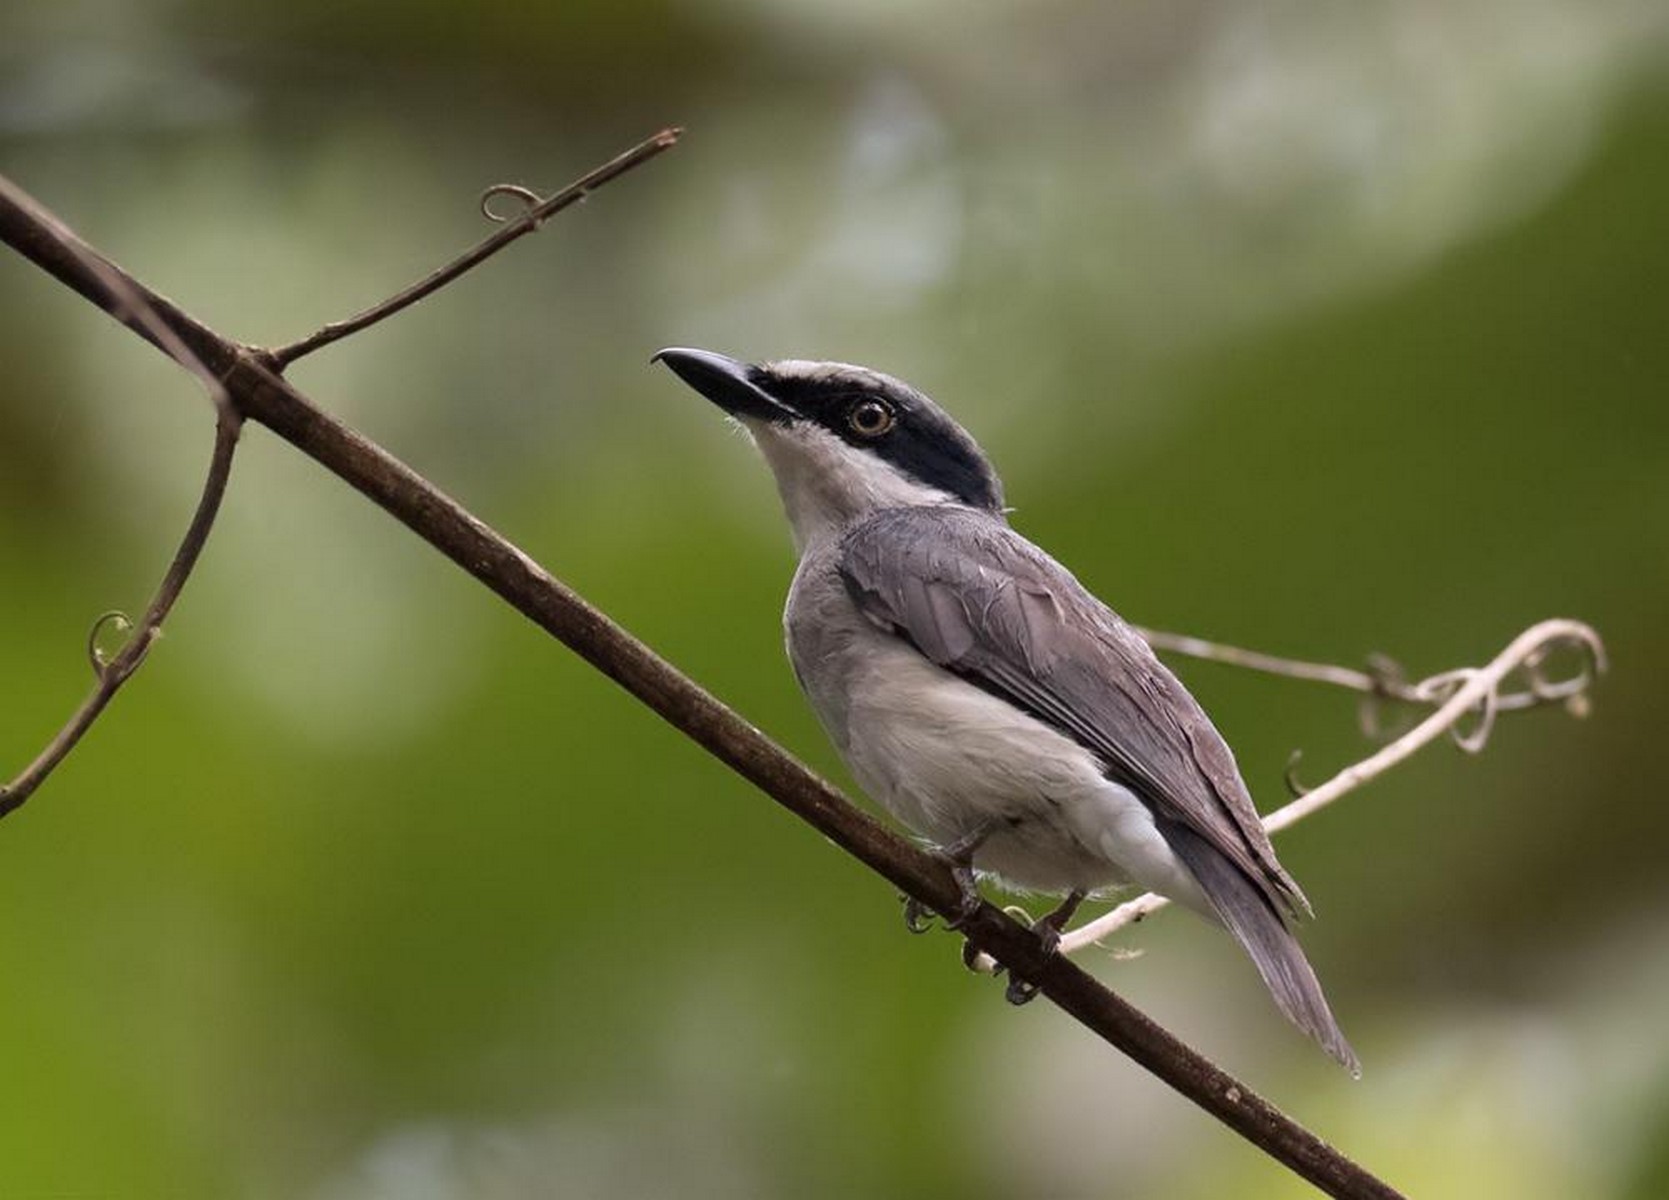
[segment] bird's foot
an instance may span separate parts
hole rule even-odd
[[[929,932],[933,926],[934,912],[930,906],[912,896],[903,895],[903,917],[906,928],[911,934],[919,935]]]
[[[932,929],[935,916],[942,916],[947,929],[959,929],[977,910],[983,901],[972,866],[952,862],[952,873],[960,894],[955,910],[948,914],[939,914],[933,906],[912,896],[903,896],[903,915],[906,928],[911,934],[924,934]]]
[[[1083,901],[1085,894],[1081,891],[1073,891],[1068,894],[1062,904],[1033,923],[1032,928],[1039,938],[1043,955],[1047,959],[1057,953],[1062,939],[1062,929]],[[1011,974],[1004,996],[1011,1005],[1020,1006],[1030,1002],[1038,994],[1039,988],[1034,984]]]
[[[947,862],[959,892],[959,899],[953,913],[938,914],[932,906],[912,896],[905,896],[903,914],[906,927],[912,934],[921,934],[931,929],[933,916],[941,914],[947,928],[955,930],[967,921],[983,902],[973,867],[973,855],[991,832],[990,827],[983,827],[936,851]]]
[[[1012,1005],[1018,1007],[1030,1003],[1039,993],[1040,989],[1035,985],[1020,978],[1011,976],[1005,990],[1005,999]]]

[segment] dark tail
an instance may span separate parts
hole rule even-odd
[[[1198,881],[1220,919],[1251,957],[1278,1006],[1293,1024],[1315,1039],[1327,1052],[1358,1078],[1361,1066],[1331,1012],[1315,974],[1296,939],[1267,896],[1240,868],[1192,831],[1171,821],[1159,822],[1164,837]]]

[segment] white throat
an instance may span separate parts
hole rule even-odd
[[[878,456],[851,445],[830,432],[808,422],[785,427],[747,419],[745,423],[774,475],[798,551],[803,552],[818,539],[839,534],[854,522],[882,509],[957,503],[955,496],[914,480]]]

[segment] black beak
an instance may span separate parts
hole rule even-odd
[[[730,414],[781,423],[794,419],[798,415],[767,393],[756,381],[760,374],[758,368],[717,353],[691,348],[666,348],[654,355],[650,362],[663,362],[689,386]]]

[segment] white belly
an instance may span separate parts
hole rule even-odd
[[[992,831],[975,856],[975,864],[1019,889],[1050,892],[1093,891],[1132,882],[1193,905],[1204,898],[1155,827],[1149,809],[1128,790],[1104,777],[1102,764],[1078,743],[930,662],[909,645],[859,619],[838,638],[840,661],[814,673],[797,663],[803,679],[814,675],[818,684],[806,690],[860,785],[904,824],[941,846],[986,827]]]

